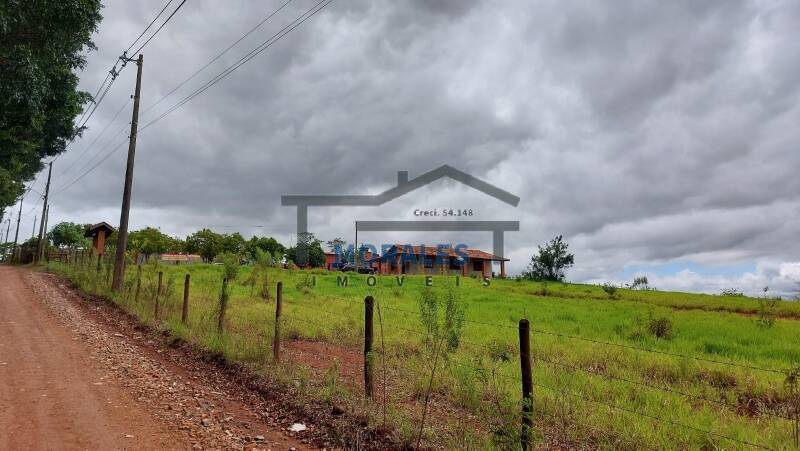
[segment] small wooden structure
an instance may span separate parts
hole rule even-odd
[[[114,228],[105,222],[101,222],[94,225],[85,232],[84,237],[92,237],[92,247],[97,254],[104,254],[105,241],[108,236],[115,232]]]

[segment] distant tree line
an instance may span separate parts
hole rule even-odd
[[[227,234],[219,233],[206,228],[193,233],[183,239],[165,234],[155,227],[146,227],[142,229],[130,232],[128,236],[128,251],[148,255],[155,255],[169,253],[186,253],[200,255],[204,261],[211,262],[224,254],[237,256],[252,263],[258,260],[260,253],[265,253],[275,258],[285,258],[287,262],[293,263],[297,261],[297,246],[287,247],[274,238],[253,236],[247,240],[238,232]],[[63,222],[54,226],[47,235],[49,245],[59,248],[88,248],[91,244],[91,240],[83,236],[91,225]],[[324,265],[324,255],[320,241],[310,235],[299,245],[308,247],[309,264],[316,267]],[[115,247],[116,239],[113,235],[106,240],[106,247]]]

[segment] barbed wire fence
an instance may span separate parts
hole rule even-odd
[[[577,391],[555,386],[533,379],[533,368],[544,367],[570,374],[581,374],[590,378],[673,395],[689,401],[740,412],[743,406],[732,402],[615,374],[607,369],[587,368],[577,364],[551,358],[541,352],[531,351],[531,335],[590,343],[595,346],[619,349],[625,352],[649,353],[674,359],[691,360],[704,364],[729,367],[752,373],[768,374],[786,378],[790,401],[794,404],[779,412],[769,410],[760,405],[748,406],[752,414],[766,417],[786,424],[796,447],[800,445],[798,434],[800,427],[796,370],[768,368],[754,365],[601,340],[531,327],[527,319],[523,318],[515,325],[468,319],[463,320],[467,324],[516,332],[518,340],[516,350],[520,367],[518,377],[496,372],[492,375],[520,388],[521,397],[518,404],[519,442],[523,449],[530,449],[534,414],[548,415],[543,409],[537,409],[533,388],[585,403],[604,407],[610,410],[644,418],[655,423],[698,433],[708,437],[724,440],[738,447],[770,449],[768,445],[673,419],[666,415],[659,415],[611,402],[601,398]],[[351,311],[359,304],[363,304],[363,317],[358,318],[336,310],[334,305],[304,304],[295,299],[284,300],[282,281],[275,285],[275,316],[266,325],[272,327],[272,352],[274,364],[279,364],[287,358],[281,352],[282,344],[293,337],[286,337],[283,325],[290,322],[300,329],[309,324],[324,331],[337,322],[360,325],[364,335],[363,362],[363,377],[354,384],[363,388],[364,399],[376,402],[375,379],[376,365],[383,372],[381,383],[383,409],[386,409],[386,370],[390,365],[395,373],[401,374],[406,368],[386,361],[387,352],[383,338],[384,328],[396,331],[425,340],[425,332],[390,322],[383,312],[395,312],[407,318],[419,318],[420,312],[387,305],[371,296],[364,297],[363,303],[336,299],[347,304]],[[109,284],[106,270],[111,264],[101,255],[92,255],[91,252],[63,250],[48,254],[48,260],[53,260],[95,279],[94,284]],[[179,314],[182,322],[186,324],[190,302],[191,281],[187,273],[183,285],[182,306],[170,308],[166,314],[162,305],[161,315]],[[135,265],[135,278],[126,286],[131,292],[125,299],[133,298],[133,289],[138,293],[141,282],[141,265]],[[482,351],[495,351],[494,346],[460,338],[460,345]],[[153,292],[153,318],[159,320],[159,295],[165,290],[160,282]],[[462,367],[477,373],[486,370],[465,362],[452,360],[449,364]],[[381,337],[380,350],[375,345],[375,314],[377,310],[380,324],[378,332]],[[380,357],[380,365],[375,364]],[[160,270],[158,280],[162,279]]]

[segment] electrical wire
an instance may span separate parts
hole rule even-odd
[[[267,21],[286,7],[286,6],[294,0],[288,0],[275,10],[269,14],[253,27],[222,51],[215,56],[207,63],[177,85],[171,90],[154,103],[149,106],[142,111],[142,115],[144,115],[155,107],[190,81],[215,62],[235,46],[263,25]]]
[[[113,117],[106,125],[93,141],[86,147],[83,150],[67,168],[63,171],[61,171],[60,175],[63,176],[69,173],[69,172],[76,164],[86,152],[92,148],[116,120],[120,113],[127,107],[130,102],[130,98],[129,98],[114,115]]]
[[[190,94],[156,118],[149,122],[138,130],[143,131],[195,98],[245,64],[253,58],[267,49],[320,11],[334,0],[321,0],[296,19],[276,33],[236,62],[221,72]]]
[[[187,0],[183,0],[178,6],[167,18],[155,31],[137,50],[133,52],[134,55],[139,53],[158,33],[173,17],[181,8],[185,4]]]
[[[174,0],[168,0],[168,1],[155,17],[152,20],[147,26],[125,51],[124,53],[127,54],[130,50],[142,37],[158,19]]]

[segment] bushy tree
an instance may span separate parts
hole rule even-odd
[[[31,179],[42,167],[41,159],[63,153],[70,139],[81,133],[75,120],[91,97],[89,93],[77,90],[78,82],[77,72],[85,66],[84,50],[96,48],[90,39],[101,19],[101,0],[7,0],[0,3],[0,110],[0,208],[12,205],[23,192],[23,184]]]
[[[220,244],[221,252],[229,253],[240,256],[245,253],[245,241],[241,234],[237,232],[234,233],[223,235],[221,239]]]
[[[171,237],[152,227],[146,227],[146,228],[129,233],[128,238],[128,250],[137,251],[145,255],[181,252],[183,245],[181,240]]]
[[[187,252],[199,254],[205,261],[213,261],[217,254],[221,253],[223,236],[208,229],[203,229],[191,235],[186,238],[185,248]]]
[[[296,246],[291,247],[286,250],[286,259],[301,267],[305,266],[318,267],[324,266],[325,262],[324,252],[321,246],[321,241],[315,238],[313,234],[308,233],[304,236],[298,237],[298,241]],[[301,255],[305,249],[307,258],[305,264],[303,264]]]
[[[83,236],[87,226],[70,222],[61,222],[53,227],[48,234],[49,239],[55,247],[79,247],[88,248],[91,242],[90,239]]]
[[[281,256],[281,260],[286,248],[274,238],[270,237],[253,237],[245,243],[245,254],[253,261],[257,261],[256,252],[258,250],[269,253],[272,258],[277,254]]]
[[[544,246],[538,246],[538,253],[533,256],[529,265],[523,276],[529,279],[543,281],[563,281],[566,276],[565,271],[571,267],[574,263],[574,255],[568,252],[568,244],[563,241],[563,236],[559,235]]]

